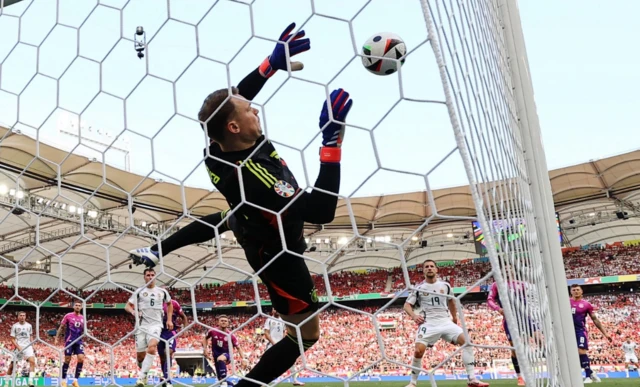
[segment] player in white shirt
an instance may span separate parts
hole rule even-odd
[[[31,324],[26,321],[26,312],[22,311],[18,313],[18,321],[12,325],[10,333],[11,341],[15,348],[15,362],[10,363],[7,373],[9,375],[13,375],[13,370],[14,364],[16,364],[24,359],[28,361],[30,369],[29,378],[34,377],[36,360],[33,346],[31,345],[33,332],[33,328]],[[32,382],[29,386],[33,386]]]
[[[138,289],[130,298],[125,306],[125,310],[133,315],[137,319],[139,319],[139,325],[135,335],[138,366],[140,370],[136,383],[136,387],[140,387],[146,385],[146,377],[148,372],[153,365],[158,352],[157,349],[163,327],[163,318],[164,316],[163,305],[167,303],[167,329],[173,329],[173,306],[169,293],[163,288],[156,286],[155,281],[155,271],[151,268],[146,268],[143,273],[146,285]]]
[[[283,339],[285,334],[286,326],[284,322],[277,311],[273,308],[272,313],[273,319],[267,319],[264,325],[263,330],[268,343],[266,348],[267,350],[274,345],[279,341]],[[293,386],[303,386],[306,384],[297,379],[298,374],[295,369],[295,363],[290,370],[293,380]]]
[[[425,280],[416,286],[416,290],[411,292],[404,305],[405,312],[415,321],[419,324],[416,336],[414,355],[412,366],[416,368],[422,368],[422,359],[427,347],[432,347],[438,340],[442,339],[453,344],[464,345],[466,341],[461,327],[457,325],[457,307],[454,299],[445,296],[454,296],[451,286],[446,282],[438,280],[437,275],[438,270],[435,260],[426,260],[423,264],[423,269]],[[489,384],[479,381],[475,375],[473,347],[467,346],[462,349],[462,359],[467,372],[469,387],[480,387],[489,386]],[[406,387],[415,387],[420,372],[412,370],[410,384]],[[414,307],[418,308],[418,313],[414,313]]]
[[[625,363],[627,363],[630,369],[632,364],[637,368],[638,359],[636,353],[637,345],[634,341],[633,343],[630,338],[626,338],[628,339],[622,344],[622,349],[624,353],[625,357]]]

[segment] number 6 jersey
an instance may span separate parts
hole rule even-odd
[[[154,288],[143,287],[138,289],[129,300],[131,304],[136,305],[141,316],[140,321],[140,327],[158,327],[162,328],[164,326],[163,321],[164,312],[163,309],[163,304],[171,302],[171,298],[168,292],[164,289],[157,286],[152,287]]]
[[[423,281],[416,286],[416,290],[410,292],[406,302],[418,309],[420,314],[424,317],[426,325],[437,325],[450,322],[452,319],[449,311],[448,304],[449,299],[445,295],[453,296],[452,287],[446,282],[438,280],[433,284]]]

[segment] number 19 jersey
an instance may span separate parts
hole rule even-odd
[[[419,308],[419,313],[425,318],[425,324],[431,326],[451,322],[452,317],[449,311],[448,304],[449,298],[445,296],[452,296],[453,292],[451,286],[446,282],[438,280],[433,284],[423,281],[417,285],[415,290],[411,292],[406,301],[411,305]]]

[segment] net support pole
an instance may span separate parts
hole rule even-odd
[[[551,188],[534,97],[533,89],[517,0],[498,0],[503,18],[504,33],[512,77],[514,93],[525,154],[525,159],[533,203],[533,209],[536,219],[538,243],[542,257],[553,329],[556,340],[555,344],[559,357],[560,375],[562,379],[562,386],[583,387],[580,365],[568,293],[566,276],[555,218],[555,212]]]

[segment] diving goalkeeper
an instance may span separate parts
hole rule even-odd
[[[205,164],[212,182],[225,198],[231,209],[206,216],[181,229],[158,245],[130,251],[134,263],[154,267],[162,256],[187,245],[204,242],[215,238],[214,226],[218,227],[219,234],[231,229],[244,250],[248,262],[256,272],[269,264],[259,275],[268,290],[274,307],[285,321],[296,325],[305,320],[318,309],[318,300],[314,284],[305,262],[300,256],[307,248],[303,232],[303,223],[326,224],[334,219],[340,182],[341,145],[344,131],[344,122],[353,102],[343,89],[334,90],[330,96],[330,105],[323,100],[319,123],[322,134],[322,146],[320,150],[320,171],[313,190],[309,193],[302,190],[284,160],[280,158],[272,143],[263,136],[257,109],[250,102],[276,71],[287,69],[287,58],[283,44],[277,44],[271,55],[232,90],[233,96],[229,96],[229,89],[219,89],[206,98],[199,113],[199,118],[212,141]],[[264,383],[269,383],[292,367],[300,354],[299,339],[306,351],[320,338],[319,317],[315,316],[300,327],[301,337],[297,337],[295,330],[287,326],[287,336],[266,351],[257,364],[245,377]],[[303,31],[290,35],[296,24],[290,24],[280,37],[280,41],[288,41],[289,53],[292,57],[310,49],[310,42]],[[243,387],[255,384],[243,378],[236,386]],[[291,62],[291,70],[299,70],[303,65],[298,62]],[[267,211],[242,202],[242,191],[247,202],[271,211]],[[284,232],[282,239],[279,230],[280,221]]]

